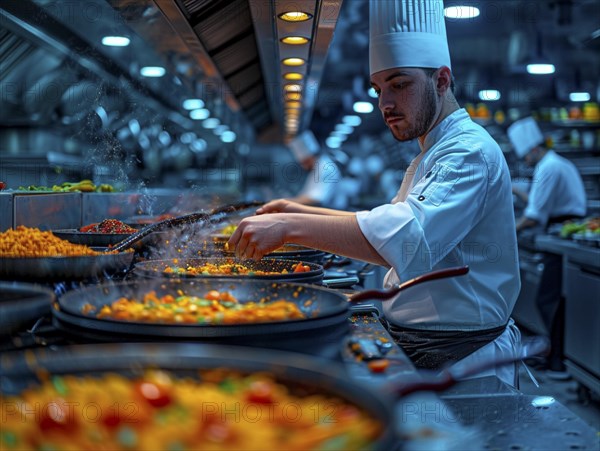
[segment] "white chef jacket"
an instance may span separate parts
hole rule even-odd
[[[331,201],[334,196],[336,188],[342,177],[338,167],[332,159],[327,154],[321,154],[317,159],[313,167],[309,173],[300,192],[297,196],[306,196],[315,201],[323,205],[327,205]]]
[[[357,214],[358,224],[367,240],[391,266],[385,281],[386,287],[434,270],[468,264],[470,272],[465,276],[440,280],[405,297],[401,294],[391,301],[383,302],[383,310],[388,321],[401,327],[435,330],[477,330],[493,328],[508,323],[520,289],[518,256],[510,176],[504,157],[498,145],[483,128],[474,123],[463,108],[448,116],[428,134],[419,154],[406,174],[398,194],[391,203]],[[482,358],[508,358],[518,353],[520,334],[511,319],[510,325],[497,339],[460,361],[455,366],[477,362]],[[511,385],[515,380],[514,367],[504,367],[481,375],[495,374]]]
[[[550,218],[568,215],[579,216],[584,216],[586,212],[586,195],[582,179],[576,167],[572,162],[550,150],[544,156],[538,163],[535,168],[527,207],[524,212],[524,216],[535,220],[544,227]]]

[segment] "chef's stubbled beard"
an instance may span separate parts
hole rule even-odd
[[[421,105],[415,111],[416,116],[413,125],[406,130],[401,131],[391,127],[389,127],[395,139],[399,141],[407,141],[412,140],[424,135],[429,130],[430,126],[434,120],[437,106],[436,97],[436,92],[433,78],[428,76],[423,87],[423,92]]]

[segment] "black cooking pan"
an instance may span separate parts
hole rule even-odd
[[[136,263],[133,274],[148,278],[176,278],[209,279],[219,278],[228,279],[253,279],[269,281],[313,283],[320,284],[323,279],[323,266],[314,263],[300,262],[292,260],[264,258],[258,261],[252,260],[240,260],[232,258],[198,258],[180,259],[152,260]],[[164,272],[168,268],[178,268],[197,267],[212,263],[217,265],[231,263],[241,264],[255,271],[277,272],[282,274],[255,275],[243,274],[218,275],[202,274],[191,274],[183,272]],[[310,271],[302,272],[293,272],[296,264],[300,264],[310,267]],[[286,274],[280,273],[285,270]]]
[[[134,252],[122,252],[117,254],[103,253],[98,255],[82,256],[22,257],[0,257],[0,279],[48,282],[59,282],[69,280],[80,280],[95,277],[108,273],[126,270],[132,263],[134,256]]]
[[[52,310],[54,325],[70,335],[100,342],[165,340],[174,341],[196,341],[239,345],[297,351],[334,359],[340,358],[341,344],[349,329],[348,318],[348,306],[345,296],[330,290],[312,285],[270,282],[262,280],[191,279],[147,279],[122,283],[99,285],[71,291],[61,297]],[[170,293],[177,296],[181,293],[203,296],[210,290],[228,291],[241,302],[257,301],[263,298],[272,299],[285,299],[295,303],[305,315],[306,319],[234,325],[222,324],[165,324],[119,321],[111,319],[97,319],[94,313],[85,314],[81,311],[87,303],[99,310],[103,305],[110,304],[122,296],[139,298],[153,288],[159,296]]]
[[[30,325],[36,320],[50,312],[51,305],[55,300],[55,295],[51,290],[32,284],[12,282],[0,283],[0,335],[8,335],[19,330],[28,325]]]
[[[171,372],[177,377],[198,379],[199,371],[219,369],[234,371],[244,374],[267,373],[287,387],[289,391],[304,397],[318,393],[341,398],[366,412],[382,425],[381,433],[367,449],[387,450],[403,448],[402,439],[395,435],[395,428],[404,426],[401,418],[396,417],[396,403],[409,394],[419,391],[442,391],[452,386],[461,378],[470,377],[495,366],[510,363],[545,352],[549,349],[546,341],[535,340],[524,345],[521,355],[502,361],[489,360],[460,373],[444,370],[440,376],[417,378],[391,385],[387,385],[377,392],[349,378],[346,372],[336,363],[294,353],[262,349],[250,350],[246,348],[217,345],[179,344],[136,344],[67,346],[57,350],[43,349],[5,353],[0,356],[0,393],[4,395],[18,395],[25,389],[39,384],[41,375],[48,381],[48,375],[99,376],[108,372],[115,372],[129,378],[139,377],[146,370],[162,369]],[[355,449],[354,443],[344,443],[344,449]],[[238,402],[243,406],[248,402],[240,398]],[[316,405],[315,408],[326,408],[326,405]],[[326,443],[321,443],[322,449],[327,449]]]
[[[165,370],[177,377],[199,380],[199,372],[206,370],[223,369],[245,374],[268,374],[279,383],[285,385],[290,393],[305,397],[321,394],[346,401],[364,411],[381,425],[381,433],[368,449],[388,451],[398,446],[398,438],[394,436],[394,414],[390,400],[350,379],[342,368],[326,360],[290,352],[219,345],[179,344],[116,344],[65,346],[57,350],[39,349],[27,353],[19,352],[6,353],[0,357],[0,394],[5,395],[19,395],[24,389],[41,384],[40,375],[71,375],[77,377],[98,377],[107,373],[118,373],[129,378],[137,378],[147,370]],[[332,411],[332,406],[314,397],[314,407],[323,415],[322,409],[327,409],[325,419],[341,413]],[[232,406],[238,406],[244,413],[247,402],[244,398],[235,399],[231,394]],[[255,412],[261,409],[261,405],[254,403],[252,412],[248,411],[248,417],[256,418]],[[263,405],[265,415],[279,405]],[[346,443],[343,449],[356,449],[356,443]],[[297,418],[297,410],[290,408],[290,418]],[[136,407],[141,410],[149,408],[141,404]],[[246,415],[240,415],[238,421],[245,421]],[[100,425],[97,420],[88,426]],[[157,424],[157,433],[164,433]],[[249,442],[246,446],[260,446]],[[219,449],[219,445],[215,444],[213,449]],[[123,405],[130,400],[124,398]],[[316,413],[311,410],[311,418]],[[322,449],[327,449],[325,441]]]
[[[459,267],[446,269],[425,274],[387,291],[369,290],[347,297],[338,291],[304,284],[245,279],[232,280],[223,278],[205,279],[155,279],[95,285],[73,290],[60,297],[53,314],[59,321],[80,329],[93,331],[97,334],[109,334],[126,336],[188,338],[213,338],[263,336],[271,337],[275,333],[295,335],[299,332],[310,331],[311,338],[317,330],[337,324],[346,324],[349,303],[369,299],[390,299],[401,291],[421,283],[442,278],[466,274],[469,267]],[[96,318],[96,313],[103,306],[109,304],[122,297],[141,299],[144,295],[153,289],[158,297],[168,294],[178,296],[182,294],[202,297],[211,290],[228,291],[241,303],[254,302],[262,299],[269,300],[285,299],[296,304],[306,319],[238,325],[147,323]],[[83,311],[89,304],[95,311]]]

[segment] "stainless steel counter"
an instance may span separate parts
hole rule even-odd
[[[600,248],[589,246],[579,244],[573,241],[564,239],[549,235],[538,235],[535,240],[535,245],[538,250],[562,255],[570,261],[594,267],[600,269]]]

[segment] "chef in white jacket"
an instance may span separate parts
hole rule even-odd
[[[322,150],[315,136],[310,130],[306,130],[289,142],[288,146],[297,161],[307,173],[304,183],[301,189],[291,201],[307,205],[329,206],[336,195],[336,191],[339,187],[342,178],[338,167],[334,161]]]
[[[418,368],[437,369],[450,366],[457,370],[490,358],[510,358],[520,353],[520,334],[510,317],[520,286],[510,175],[501,150],[485,130],[471,121],[467,112],[459,107],[452,92],[453,83],[441,0],[409,0],[383,1],[371,0],[370,5],[370,63],[371,83],[379,97],[379,108],[393,136],[400,141],[417,139],[420,147],[393,201],[372,210],[355,213],[303,206],[282,200],[272,202],[257,210],[258,215],[243,220],[229,242],[240,257],[259,258],[286,242],[292,242],[390,267],[384,285],[389,286],[431,271],[467,264],[471,270],[466,276],[438,281],[401,294],[392,301],[384,302],[384,313],[394,336]],[[495,374],[508,384],[516,384],[516,366],[502,366],[481,375]]]
[[[531,116],[517,121],[509,127],[507,133],[517,156],[524,159],[527,164],[535,167],[531,188],[528,194],[513,188],[513,192],[524,201],[527,205],[522,217],[518,219],[516,226],[518,231],[538,226],[543,228],[553,223],[559,223],[569,220],[582,218],[586,212],[586,197],[584,185],[579,171],[572,162],[557,154],[554,150],[546,148],[541,130]]]

